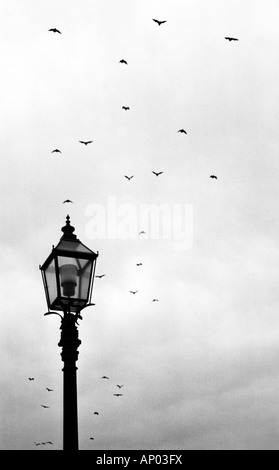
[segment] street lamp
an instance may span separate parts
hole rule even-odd
[[[42,275],[48,309],[45,315],[56,314],[61,317],[61,338],[58,346],[62,347],[61,359],[64,363],[63,374],[63,393],[64,397],[63,404],[63,422],[63,450],[78,450],[78,429],[76,363],[78,359],[78,348],[81,343],[78,337],[77,319],[82,319],[80,313],[82,309],[94,304],[90,304],[92,293],[96,262],[98,255],[85,246],[74,234],[75,228],[70,225],[70,216],[66,216],[66,226],[61,229],[63,234],[57,246],[52,248],[52,252],[40,268]]]

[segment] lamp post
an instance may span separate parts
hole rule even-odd
[[[81,310],[92,304],[91,300],[96,262],[98,255],[81,243],[74,234],[75,228],[70,225],[70,216],[66,216],[66,226],[61,229],[63,234],[57,246],[52,248],[52,252],[40,268],[42,275],[48,309],[45,315],[56,314],[61,317],[61,338],[58,344],[62,349],[61,358],[64,363],[63,374],[63,450],[78,450],[78,423],[76,363],[78,359],[78,348],[81,342],[78,336],[77,320],[82,319],[80,314]]]

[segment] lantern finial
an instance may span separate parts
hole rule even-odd
[[[67,215],[66,220],[66,224],[61,230],[63,233],[63,235],[61,239],[74,240],[76,239],[76,235],[72,233],[76,230],[75,229],[74,227],[70,225],[70,217],[71,216]]]

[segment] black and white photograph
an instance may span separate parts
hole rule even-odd
[[[178,461],[183,450],[279,450],[279,146],[279,1],[271,0],[0,0],[0,46],[1,64],[0,91],[1,137],[0,210],[1,253],[0,378],[0,450],[54,451],[81,450],[99,452],[104,464],[111,464],[104,452],[133,451],[172,452]]]

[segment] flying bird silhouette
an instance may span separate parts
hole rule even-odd
[[[35,446],[40,446],[41,444],[42,443],[38,443],[34,442]]]
[[[55,28],[52,28],[47,31],[50,31],[54,33],[57,33],[62,34],[59,30]]]
[[[58,149],[55,149],[51,152],[54,153],[60,153],[62,152]]]
[[[120,390],[124,385],[117,385],[117,386]]]
[[[86,146],[94,141],[79,141],[80,143],[85,145]]]
[[[54,445],[51,441],[47,441],[49,442],[46,442],[46,444]]]
[[[28,380],[30,381],[34,381],[34,378],[33,377],[29,377]]]
[[[142,263],[137,263],[136,266],[142,266]]]
[[[122,58],[119,62],[119,63],[128,65],[127,61],[123,59]]]
[[[140,233],[139,231],[139,235],[143,234],[147,234],[146,233],[145,231],[141,231]]]
[[[159,302],[159,300],[157,299],[153,299],[152,302]]]
[[[212,179],[216,179],[217,180],[218,179],[217,176],[213,175],[211,175],[210,178]]]
[[[63,204],[68,203],[72,203],[74,202],[68,199],[66,199],[63,203]]]
[[[47,387],[46,386],[46,390],[50,392],[54,391],[54,390]]]
[[[98,416],[99,414],[99,412],[93,412],[95,413],[93,414]]]
[[[124,106],[122,106],[122,109],[126,111],[130,110],[130,107]]]
[[[179,133],[187,134],[187,133],[183,128],[177,131]]]
[[[109,379],[109,377],[105,376],[103,376],[102,379]]]
[[[92,437],[90,437],[89,440],[94,440],[94,438]]]
[[[130,177],[126,175],[123,176],[130,181],[134,176],[135,175],[130,176]]]
[[[114,394],[114,396],[118,397],[123,396],[123,394]]]
[[[163,173],[163,171],[159,172],[152,171],[152,173],[156,175],[157,177]]]
[[[229,41],[229,42],[234,41],[239,41],[239,39],[232,37],[225,37],[225,39]]]
[[[46,409],[50,407],[49,406],[43,405],[40,406],[44,408]]]
[[[138,291],[128,291],[131,293],[135,295]]]
[[[155,19],[152,20],[157,23],[159,26],[162,25],[162,24],[167,22],[167,20],[162,21]]]
[[[100,275],[97,275],[94,277],[99,278],[100,278],[100,279],[104,277],[106,275],[104,274]]]

